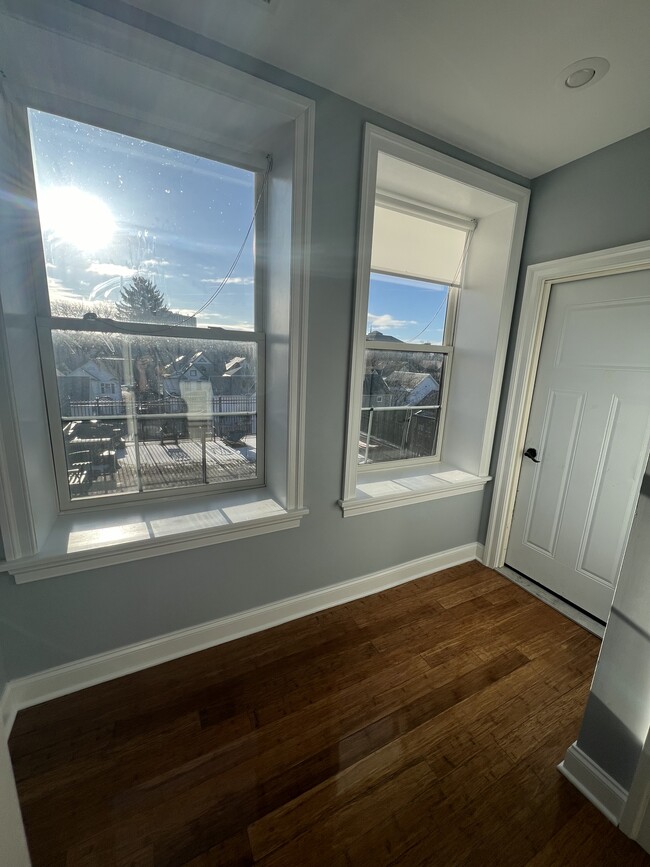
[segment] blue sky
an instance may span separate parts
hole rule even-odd
[[[254,211],[254,173],[41,112],[29,111],[38,194],[51,298],[117,301],[120,293],[120,281],[127,282],[136,271],[150,276],[165,295],[169,308],[189,314],[201,307],[218,286],[232,264],[249,227]],[[236,269],[216,299],[198,319],[198,324],[251,329],[253,325],[253,239],[251,234]]]
[[[399,339],[404,342],[425,342],[435,344],[442,344],[446,310],[447,286],[411,279],[394,277],[376,273],[371,276],[369,296],[367,332],[376,330]]]
[[[249,229],[254,209],[254,174],[225,164],[41,112],[30,110],[30,127],[51,299],[82,301],[91,310],[94,302],[119,300],[121,287],[137,272],[150,277],[164,294],[169,308],[189,316],[203,306],[227,274]],[[368,313],[368,331],[376,330],[406,342],[442,343],[447,287],[421,281],[374,274],[371,280]],[[253,236],[251,232],[238,265],[214,301],[198,316],[198,324],[245,329],[253,329]]]

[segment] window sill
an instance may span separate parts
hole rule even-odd
[[[338,501],[345,517],[372,512],[439,499],[482,490],[491,479],[491,476],[478,476],[447,466],[439,465],[434,473],[422,473],[421,468],[397,473],[388,469],[383,473],[365,473],[359,471],[355,496],[349,499]]]
[[[61,514],[38,555],[0,563],[0,570],[13,574],[18,584],[175,552],[297,527],[309,510],[303,509],[286,510],[270,496],[267,489],[263,488],[214,497],[193,498],[184,501],[170,500],[154,504],[105,509],[96,508],[85,513]]]

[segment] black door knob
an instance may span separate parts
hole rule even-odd
[[[537,451],[534,447],[530,447],[524,452],[524,456],[530,459],[536,463],[540,463],[541,461],[537,459]]]

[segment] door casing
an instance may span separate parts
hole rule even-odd
[[[561,283],[601,276],[650,269],[650,241],[555,260],[529,266],[527,270],[504,421],[494,479],[494,489],[482,561],[491,568],[500,568],[504,565],[521,464],[521,460],[528,423],[548,306],[552,287],[561,292]]]

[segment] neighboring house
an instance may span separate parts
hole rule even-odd
[[[215,392],[221,395],[250,395],[255,393],[256,387],[256,375],[254,367],[244,356],[235,356],[226,363],[223,374],[214,382]]]
[[[394,371],[387,376],[385,381],[389,388],[393,406],[401,406],[433,405],[437,403],[439,392],[439,384],[429,373],[419,373],[403,371]]]
[[[181,383],[196,383],[209,381],[215,367],[202,350],[195,353],[181,355],[163,368],[163,385],[165,393],[171,396],[178,396],[182,395]]]
[[[65,399],[78,401],[105,398],[117,400],[121,398],[121,383],[112,373],[95,361],[89,361],[67,374],[57,371],[61,399]]]
[[[386,381],[377,370],[373,369],[364,375],[362,406],[364,407],[388,406],[392,405],[391,400],[391,391],[389,386]]]

